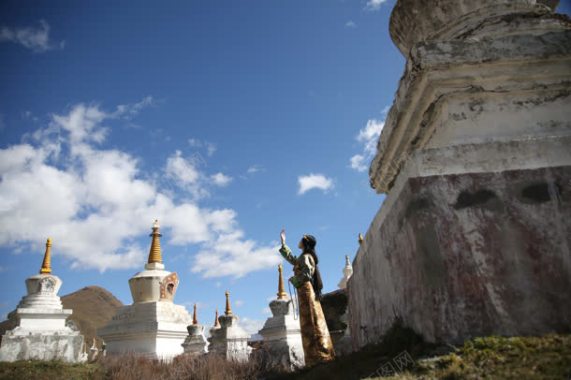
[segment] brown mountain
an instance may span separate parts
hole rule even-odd
[[[96,330],[106,324],[115,314],[118,308],[124,305],[114,295],[105,289],[98,286],[88,286],[60,298],[65,309],[72,309],[73,313],[70,318],[76,325],[84,336],[87,348],[91,346],[93,338],[96,336]],[[3,335],[6,330],[14,328],[9,320],[0,323],[0,334]],[[97,339],[97,346],[101,348],[101,340]]]
[[[101,287],[97,286],[88,286],[62,297],[62,303],[65,309],[72,309],[73,313],[70,318],[77,326],[85,338],[86,344],[90,347],[93,339],[96,335],[97,329],[104,326],[115,314],[118,308],[124,305],[112,293]],[[100,348],[101,342],[99,338],[96,345]]]

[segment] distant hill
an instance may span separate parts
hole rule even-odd
[[[94,286],[88,286],[62,297],[62,302],[65,309],[72,309],[73,313],[70,318],[78,327],[81,332],[84,336],[89,349],[98,328],[103,327],[115,314],[118,308],[124,305],[112,293],[102,287]],[[101,349],[101,341],[98,339],[97,346]]]
[[[70,318],[77,326],[84,336],[88,349],[91,345],[93,339],[96,335],[96,330],[106,324],[115,314],[118,308],[124,305],[112,293],[101,287],[97,286],[88,286],[77,291],[61,297],[62,302],[65,309],[72,309],[73,313]],[[0,334],[3,335],[5,331],[14,327],[9,320],[0,323]],[[96,345],[101,348],[101,342],[99,338]]]

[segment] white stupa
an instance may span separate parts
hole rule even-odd
[[[208,343],[204,334],[205,326],[198,323],[197,310],[197,306],[198,305],[194,304],[193,316],[193,320],[191,325],[187,326],[188,335],[182,345],[184,349],[184,353],[190,355],[196,355],[196,356],[204,354],[208,352]]]
[[[145,270],[134,275],[129,281],[133,304],[120,308],[117,313],[106,326],[98,330],[98,335],[106,342],[106,353],[110,355],[131,353],[140,354],[151,358],[170,360],[184,351],[182,345],[187,335],[187,327],[192,321],[191,317],[185,307],[173,303],[174,298],[179,282],[177,274],[166,271],[162,259],[160,240],[159,224],[156,220],[152,228],[152,241],[148,261],[145,266]]]
[[[227,359],[242,362],[248,361],[251,349],[248,345],[249,334],[240,327],[238,323],[239,318],[232,313],[229,297],[229,292],[226,290],[226,306],[225,315],[218,317],[219,327],[217,324],[210,330],[209,347],[209,354],[221,355]]]
[[[43,263],[39,274],[26,278],[27,295],[23,297],[16,309],[9,314],[8,318],[17,326],[13,329],[8,331],[3,335],[0,350],[0,361],[33,360],[61,360],[67,362],[79,362],[83,360],[82,351],[84,337],[76,330],[66,325],[66,319],[72,314],[72,310],[63,308],[60,298],[57,294],[63,282],[56,276],[51,274],[51,239],[48,238]]]
[[[272,313],[272,317],[268,318],[259,333],[263,338],[263,349],[267,353],[266,359],[271,367],[275,366],[287,370],[293,370],[301,368],[305,365],[299,318],[294,314],[292,301],[285,293],[281,263],[278,268],[278,288],[277,299],[271,301],[269,305]]]
[[[345,262],[346,260],[345,266],[343,269],[343,276],[337,286],[341,289],[346,289],[347,285],[347,282],[352,275],[353,273],[353,269],[348,255],[345,256]]]

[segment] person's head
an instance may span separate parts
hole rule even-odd
[[[317,239],[313,236],[308,234],[304,234],[298,245],[298,247],[304,251],[305,252],[315,252],[316,240]]]

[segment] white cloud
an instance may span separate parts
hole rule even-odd
[[[210,157],[216,152],[217,148],[217,146],[213,143],[206,141],[205,141],[198,139],[192,138],[188,140],[189,145],[193,148],[199,149],[202,148],[206,149],[207,156]]]
[[[55,45],[49,38],[50,26],[46,21],[41,20],[38,28],[32,27],[12,28],[4,26],[0,29],[0,42],[10,42],[19,44],[35,52],[44,52],[56,48],[56,47],[63,48],[65,44],[64,40]]]
[[[215,144],[211,143],[207,143],[206,146],[207,151],[207,155],[210,157],[211,156],[216,152],[217,148]]]
[[[356,154],[350,158],[350,167],[353,169],[361,172],[366,170],[367,166],[365,162],[365,158],[364,156],[360,154]]]
[[[14,251],[31,250],[41,253],[47,236],[53,237],[53,253],[66,258],[74,268],[94,268],[100,270],[141,267],[148,249],[148,244],[139,245],[136,239],[147,234],[153,219],[159,217],[166,240],[172,244],[198,244],[201,252],[195,259],[193,271],[209,277],[222,276],[243,276],[247,273],[277,265],[279,258],[274,247],[262,246],[251,240],[246,240],[238,226],[236,211],[229,209],[210,209],[202,207],[195,201],[177,201],[178,193],[166,193],[158,187],[166,178],[145,176],[138,159],[120,150],[100,148],[108,129],[102,125],[124,115],[132,115],[140,110],[139,103],[132,106],[124,106],[113,112],[106,112],[96,105],[76,104],[66,113],[52,115],[50,125],[27,136],[22,143],[0,149],[0,245],[14,247]],[[179,152],[175,152],[167,159],[165,176],[173,176],[184,185],[208,176],[189,164]],[[214,260],[225,261],[220,269],[203,265]]]
[[[234,305],[237,307],[239,307],[243,306],[245,302],[244,301],[239,299],[239,300],[234,301]]]
[[[142,100],[138,102],[133,104],[129,104],[121,105],[117,106],[117,110],[115,111],[114,115],[118,117],[120,116],[128,118],[133,117],[139,114],[143,109],[156,104],[156,102],[152,96],[145,96]]]
[[[350,20],[346,22],[345,25],[348,28],[356,28],[357,26],[355,22],[351,20]]]
[[[368,120],[367,124],[364,128],[360,130],[357,136],[357,141],[362,142],[368,143],[372,140],[378,139],[382,130],[384,126],[384,121],[379,121],[375,119],[370,119],[372,120]]]
[[[193,160],[185,159],[182,155],[181,151],[177,150],[174,154],[168,157],[165,169],[166,175],[179,182],[183,186],[194,184],[198,181],[200,176],[199,171],[196,164]]]
[[[245,240],[242,231],[238,230],[234,230],[227,233],[223,233],[218,236],[216,240],[203,245],[200,251],[195,257],[195,263],[192,269],[193,273],[202,273],[205,278],[214,277],[233,276],[238,278],[243,276],[250,272],[258,270],[277,266],[281,261],[278,251],[279,247],[269,246],[264,246],[258,247],[256,242],[252,240]]]
[[[226,175],[220,172],[215,174],[210,177],[213,184],[220,187],[225,187],[229,185],[232,180],[232,177]]]
[[[299,185],[298,194],[301,195],[313,189],[317,189],[326,192],[334,187],[333,180],[321,174],[308,174],[310,175],[302,176],[298,177],[298,183]]]
[[[225,174],[220,172],[210,175],[205,175],[199,167],[205,162],[200,155],[196,154],[191,157],[184,157],[181,151],[177,150],[172,155],[168,157],[165,167],[165,172],[168,179],[173,180],[178,187],[186,191],[196,200],[210,195],[208,187],[212,185],[219,187],[226,187],[232,182],[233,178]]]
[[[382,4],[386,3],[388,1],[386,0],[368,0],[365,6],[365,9],[371,11],[376,11],[380,9]]]
[[[167,178],[174,181],[175,185],[188,194],[195,200],[210,196],[208,186],[214,183],[210,177],[206,175],[201,171],[200,166],[204,165],[204,160],[198,153],[190,157],[184,157],[181,151],[177,150],[172,155],[168,157],[165,167],[165,173]]]
[[[251,166],[247,169],[247,173],[249,174],[253,174],[264,171],[264,168],[261,166],[256,164]]]
[[[264,325],[265,321],[252,319],[245,317],[240,319],[239,323],[240,325],[248,334],[253,335],[257,334],[260,329],[262,329],[263,325]]]
[[[382,130],[384,126],[384,121],[374,119],[370,119],[364,128],[360,130],[356,138],[357,141],[363,145],[363,152],[355,155],[350,158],[350,167],[355,170],[362,172],[368,169],[367,161],[370,161],[376,152],[376,146]]]

